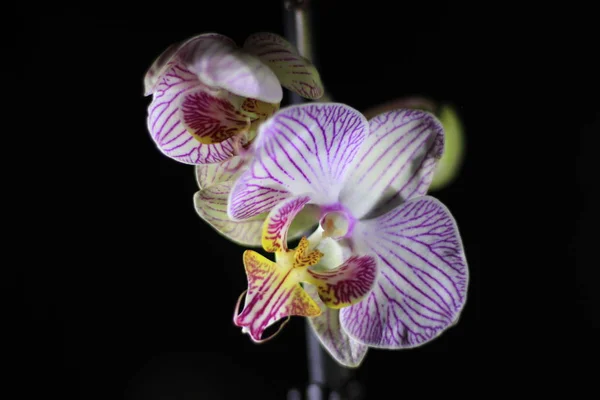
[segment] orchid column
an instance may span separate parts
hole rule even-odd
[[[306,327],[306,338],[309,379],[310,383],[307,389],[307,395],[310,400],[325,399],[326,392],[334,388],[338,388],[350,380],[353,374],[353,370],[345,368],[336,363],[322,347],[311,326],[307,320]],[[298,50],[301,55],[311,61],[313,65],[318,66],[312,51],[310,0],[284,0],[284,22],[285,36]],[[289,92],[289,104],[302,104],[305,100],[295,93]],[[334,393],[340,398],[340,394]]]

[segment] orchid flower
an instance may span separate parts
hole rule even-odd
[[[254,139],[257,126],[277,110],[283,97],[282,86],[310,99],[317,99],[324,93],[318,72],[308,60],[299,55],[296,49],[284,39],[277,35],[269,33],[257,33],[248,37],[241,49],[232,40],[222,35],[210,33],[194,37],[180,44],[169,47],[154,63],[147,72],[144,82],[145,95],[154,95],[148,110],[147,125],[153,139],[160,150],[166,155],[180,162],[190,164],[205,164],[222,162],[243,151]]]
[[[380,114],[369,121],[353,108],[337,103],[322,104],[316,103],[288,107],[279,111],[260,127],[254,150],[254,157],[233,185],[228,201],[228,215],[234,221],[248,220],[264,213],[277,213],[277,218],[270,218],[267,230],[272,237],[283,237],[291,222],[303,209],[300,205],[320,210],[314,221],[320,223],[320,228],[311,238],[311,246],[320,246],[319,240],[333,240],[357,257],[375,253],[379,271],[373,288],[362,301],[341,309],[326,308],[319,316],[311,317],[312,327],[324,346],[339,363],[357,367],[369,347],[399,349],[415,347],[431,341],[457,321],[465,303],[468,280],[467,263],[456,223],[447,208],[435,198],[426,195],[437,161],[443,153],[444,138],[442,125],[434,116],[424,111],[403,109]],[[283,311],[271,310],[273,316],[285,315]]]

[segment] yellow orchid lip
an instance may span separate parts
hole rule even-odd
[[[260,343],[272,338],[282,329],[282,325],[275,334],[267,338],[262,337],[265,329],[282,318],[296,316],[314,317],[320,315],[322,311],[318,305],[302,287],[300,283],[307,283],[315,286],[321,299],[328,308],[340,308],[352,305],[363,299],[371,289],[376,277],[376,259],[371,256],[353,256],[336,269],[325,271],[314,271],[310,269],[325,255],[318,250],[308,251],[310,243],[304,236],[296,249],[277,252],[277,262],[271,261],[256,252],[249,250],[245,251],[243,258],[248,280],[244,310],[238,313],[242,295],[237,303],[234,316],[234,323],[243,328],[244,333],[249,333],[254,342]]]
[[[279,319],[293,315],[310,317],[320,315],[321,311],[319,307],[315,302],[303,289],[299,282],[307,280],[307,268],[319,261],[322,254],[316,250],[306,255],[305,251],[308,246],[308,242],[304,236],[297,249],[288,252],[280,262],[276,263],[267,259],[258,253],[248,250],[244,252],[243,258],[248,280],[248,287],[244,310],[238,315],[239,299],[234,318],[234,323],[238,326],[245,328],[253,340],[259,343],[269,339],[261,338],[264,330]]]

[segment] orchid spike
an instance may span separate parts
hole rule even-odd
[[[296,249],[288,250],[286,234],[294,218],[306,204],[309,198],[305,196],[298,196],[281,203],[270,212],[263,225],[262,240],[263,248],[268,252],[275,253],[275,263],[250,249],[244,253],[243,259],[248,281],[244,309],[238,314],[239,301],[234,316],[234,323],[250,335],[253,341],[260,343],[268,339],[263,338],[264,330],[281,319],[290,316],[299,316],[312,317],[320,315],[323,308],[340,309],[358,303],[371,291],[377,275],[377,262],[374,256],[368,255],[351,257],[336,268],[329,270],[320,269],[318,263],[325,254],[314,248],[306,237],[302,237]],[[322,308],[300,284],[313,285]]]
[[[352,255],[376,254],[379,271],[374,287],[362,301],[340,310],[329,309],[312,320],[322,319],[312,324],[322,343],[338,361],[346,365],[356,366],[364,356],[366,346],[393,349],[411,348],[429,342],[457,322],[466,300],[468,281],[467,263],[456,223],[447,208],[437,200],[426,195],[437,162],[443,154],[444,132],[440,122],[428,112],[404,109],[383,113],[368,121],[357,110],[342,104],[321,104],[316,103],[288,107],[279,111],[259,128],[258,139],[254,145],[254,158],[236,181],[228,199],[228,213],[231,220],[242,221],[267,212],[284,209],[288,203],[301,196],[303,205],[295,203],[294,213],[299,213],[303,206],[318,208],[321,227],[317,233],[321,241],[333,241],[350,250]],[[274,219],[268,230],[272,248],[283,245],[290,221]],[[318,236],[313,245],[318,245]]]
[[[281,37],[270,33],[259,33],[250,36],[241,49],[230,39],[220,34],[209,33],[194,37],[180,44],[169,47],[154,63],[147,72],[144,81],[145,95],[154,95],[148,110],[147,126],[158,148],[169,157],[186,164],[206,164],[224,162],[250,145],[256,134],[257,127],[278,109],[283,95],[282,86],[310,99],[318,98],[324,93],[318,72],[311,63],[299,55],[296,49]]]

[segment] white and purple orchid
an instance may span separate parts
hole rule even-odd
[[[241,49],[227,36],[211,33],[194,37],[180,44],[169,47],[154,63],[148,71],[144,79],[145,95],[154,95],[148,110],[147,126],[158,148],[166,155],[180,162],[190,164],[206,164],[224,162],[239,153],[252,142],[259,124],[273,114],[279,107],[283,95],[282,86],[306,98],[316,99],[323,95],[323,87],[318,73],[312,64],[298,53],[296,49],[280,36],[269,33],[259,33],[249,36]]]
[[[252,335],[254,340],[261,340],[264,329],[286,315],[302,315],[310,317],[312,327],[324,346],[338,362],[348,366],[359,365],[369,347],[396,349],[416,347],[432,340],[457,321],[466,300],[468,277],[467,263],[456,223],[447,208],[436,199],[426,195],[437,161],[443,153],[444,133],[440,121],[425,111],[403,109],[380,114],[369,121],[353,108],[338,103],[320,104],[315,103],[288,107],[277,112],[261,125],[253,147],[254,155],[247,168],[238,172],[222,196],[203,199],[207,206],[220,202],[221,214],[226,206],[229,221],[254,223],[254,234],[262,226],[261,242],[265,250],[278,254],[275,263],[247,252],[244,258],[249,286],[244,309],[233,321]],[[321,226],[309,239],[301,241],[302,257],[307,249],[316,249],[311,263],[291,261],[297,252],[287,250],[288,229],[299,215]],[[314,273],[335,277],[339,291],[333,298],[353,293],[352,301],[331,307],[333,282],[315,281]],[[357,287],[355,277],[361,267],[376,275],[371,285],[368,281],[355,292],[347,288]],[[368,261],[376,259],[376,267]]]

